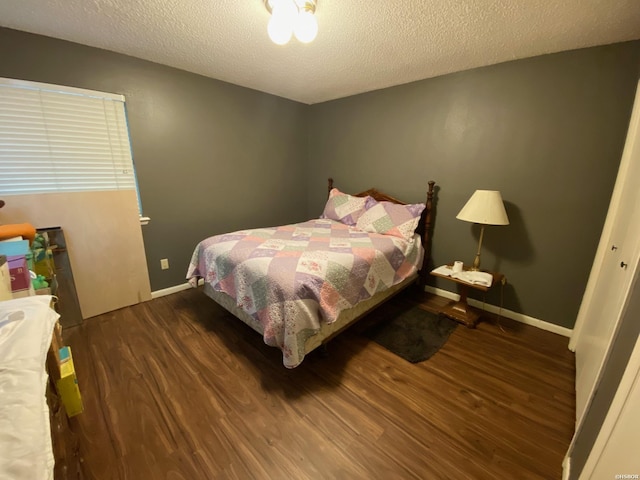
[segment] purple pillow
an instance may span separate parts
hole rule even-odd
[[[366,211],[359,218],[356,223],[356,227],[367,232],[384,234],[396,236],[408,240],[412,240],[420,219],[426,204],[416,204],[402,205],[386,201],[378,202],[370,196],[365,205]]]
[[[365,203],[369,197],[357,197],[340,192],[337,188],[333,188],[330,193],[321,218],[326,218],[338,221],[349,226],[355,226],[359,218],[365,211]]]

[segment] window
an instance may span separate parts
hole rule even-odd
[[[131,151],[125,106],[124,96],[68,87],[10,79],[0,78],[0,194],[6,195],[134,189],[138,191]],[[138,192],[138,204],[141,213],[140,197]]]

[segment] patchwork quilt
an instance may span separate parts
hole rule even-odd
[[[416,272],[422,260],[423,251],[418,234],[408,241],[396,236],[365,232],[330,219],[317,219],[302,223],[276,227],[245,230],[211,237],[200,242],[195,249],[186,276],[192,283],[200,277],[216,291],[223,292],[235,299],[237,305],[262,324],[264,343],[281,348],[283,355],[283,364],[289,368],[295,367],[303,361],[305,340],[319,331],[321,322],[333,323],[340,312],[377,293],[401,282]]]

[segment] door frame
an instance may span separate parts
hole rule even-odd
[[[625,184],[629,181],[634,181],[628,175],[632,165],[632,154],[636,148],[640,150],[640,82],[639,80],[624,148],[619,169],[602,233],[583,298],[569,343],[569,349],[574,352],[584,326],[588,312],[592,307],[595,288],[604,263],[606,253],[610,247],[609,243]],[[633,257],[632,270],[632,280],[629,286],[629,295],[625,298],[620,317],[618,319],[597,375],[596,380],[589,393],[587,402],[581,415],[576,420],[575,432],[563,462],[563,479],[570,478],[571,456],[578,436],[593,400],[594,395],[603,373],[603,369],[620,326],[620,321],[626,313],[630,298],[633,293],[633,286],[640,271],[639,260]],[[598,437],[608,438],[616,421],[608,425],[609,431],[605,430],[604,424]],[[600,455],[605,444],[601,444],[599,451],[595,450],[595,445],[589,459],[594,455]],[[620,383],[619,388],[629,390],[632,386]],[[591,463],[591,472],[596,464]],[[635,349],[633,355],[639,354]],[[634,361],[639,360],[633,356]],[[615,411],[611,410],[612,416]]]
[[[569,350],[575,352],[578,339],[581,334],[585,319],[591,307],[597,281],[603,265],[605,255],[609,248],[609,239],[611,235],[616,213],[620,205],[623,189],[628,177],[628,172],[631,167],[631,155],[637,139],[640,135],[640,82],[639,80],[629,126],[628,132],[636,132],[635,136],[628,133],[608,211],[590,274],[569,343]]]
[[[600,462],[607,460],[603,456],[605,448],[615,432],[616,427],[619,421],[626,402],[630,399],[631,391],[634,386],[640,379],[640,336],[637,341],[608,412],[581,473],[581,477],[589,478]],[[631,449],[636,450],[636,445],[630,446],[629,454],[632,455]],[[619,472],[622,473],[639,473],[637,472]]]
[[[638,337],[616,391],[605,418],[602,424],[580,474],[580,479],[589,479],[601,460],[608,442],[615,433],[615,429],[625,405],[628,400],[635,383],[640,380],[640,337]],[[623,317],[630,316],[634,318],[640,313],[640,269],[636,269],[632,285],[631,293],[624,306]],[[563,462],[563,480],[571,478],[570,471],[573,448],[577,438],[581,433],[578,427]]]

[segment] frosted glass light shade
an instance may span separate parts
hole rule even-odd
[[[270,20],[268,24],[268,34],[270,38],[275,44],[279,45],[283,45],[287,43],[291,39],[292,35],[292,29],[290,25],[284,22],[279,19],[274,15]]]
[[[279,45],[285,45],[290,39],[294,33],[296,37],[301,43],[308,43],[313,41],[316,37],[318,33],[318,22],[315,15],[317,0],[263,0],[267,10],[271,15],[267,29],[270,39],[275,43]]]
[[[309,43],[316,38],[318,31],[318,22],[313,12],[304,10],[298,14],[294,28],[294,34],[299,41],[303,43]]]
[[[267,26],[267,32],[271,41],[277,45],[283,45],[289,41],[293,32],[293,27],[290,15],[286,8],[284,8],[279,5],[274,8]]]
[[[277,2],[273,2],[272,14],[268,24],[267,32],[270,38],[273,42],[279,45],[284,45],[291,39],[294,25],[297,15],[297,6],[290,0],[278,0]]]
[[[508,225],[509,221],[500,192],[487,190],[476,190],[455,218],[465,221],[480,224],[493,225]]]

